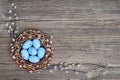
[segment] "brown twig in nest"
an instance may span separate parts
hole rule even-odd
[[[12,53],[12,57],[15,61],[17,65],[18,63],[19,67],[21,67],[31,72],[36,70],[41,69],[45,67],[46,67],[47,63],[48,64],[52,57],[54,53],[54,51],[52,43],[50,40],[51,39],[46,38],[45,34],[43,32],[34,30],[28,30],[19,35],[18,39],[17,37],[12,47],[11,48]],[[42,44],[46,50],[46,54],[45,55],[40,62],[36,63],[30,63],[30,62],[25,60],[21,57],[20,53],[22,46],[22,44],[27,40],[31,40],[35,38],[38,38],[42,43]]]

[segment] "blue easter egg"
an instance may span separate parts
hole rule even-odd
[[[31,40],[27,40],[27,42],[26,40],[22,46],[23,49],[27,49],[32,46],[32,41]]]
[[[37,63],[41,60],[36,56],[30,56],[29,59],[30,62],[33,63]]]
[[[33,40],[33,47],[37,49],[40,48],[41,44],[40,40],[36,38],[34,39]]]
[[[31,47],[28,49],[28,53],[33,56],[37,54],[37,50],[33,47]]]
[[[41,60],[45,55],[45,51],[46,53],[45,48],[42,47],[38,49],[38,56]]]
[[[27,50],[26,49],[22,49],[20,53],[21,53],[21,57],[26,60],[28,60],[29,56],[29,54]]]

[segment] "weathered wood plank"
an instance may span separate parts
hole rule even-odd
[[[15,0],[1,0],[0,3],[0,58],[0,80],[55,80],[108,80],[120,80],[120,49],[119,51],[120,45],[120,1],[118,0],[113,0],[115,1],[109,0],[63,0],[19,0],[21,1]],[[48,37],[50,36],[54,36],[53,40],[55,49],[55,54],[53,59],[50,64],[56,64],[60,62],[75,63],[79,63],[81,64],[79,68],[80,72],[80,74],[76,75],[72,72],[71,72],[67,74],[61,71],[57,71],[52,73],[47,73],[49,72],[44,70],[40,72],[42,73],[35,73],[31,74],[18,67],[12,60],[10,54],[10,37],[8,33],[7,32],[7,27],[5,26],[6,22],[9,22],[7,12],[10,8],[9,4],[14,2],[17,6],[17,10],[16,11],[19,17],[20,17],[17,22],[17,26],[19,27],[18,32],[18,34],[27,29],[38,29],[46,33]],[[73,67],[72,69],[78,69]]]
[[[30,20],[28,19],[35,20],[73,20],[94,19],[103,20],[110,19],[114,20],[115,19],[119,19],[119,3],[120,1],[118,0],[114,1],[106,0],[107,1],[100,0],[94,1],[96,0],[89,0],[91,1],[84,0],[80,1],[82,0],[61,0],[63,1],[55,0],[56,1],[52,0],[47,0],[43,1],[45,0],[38,1],[40,0],[31,1],[25,0],[27,1],[21,0],[23,1],[15,1],[19,8],[18,7],[17,11],[20,15],[22,20],[23,19],[27,19]],[[35,15],[32,15],[33,14]]]

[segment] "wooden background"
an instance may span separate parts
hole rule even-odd
[[[0,80],[120,80],[120,0],[0,0]],[[77,75],[73,73],[69,73],[67,74],[63,72],[59,71],[51,73],[50,73],[46,71],[41,71],[41,73],[33,73],[31,74],[18,67],[11,58],[10,53],[10,46],[9,48],[10,40],[10,36],[7,32],[7,29],[5,25],[9,20],[8,19],[8,15],[7,13],[10,8],[10,3],[14,3],[18,6],[16,11],[19,17],[18,22],[17,20],[17,25],[19,28],[18,32],[22,32],[26,29],[38,29],[42,31],[48,35],[46,36],[54,36],[53,40],[55,49],[55,54],[51,64],[56,64],[60,62],[75,63],[80,63],[81,65],[80,69],[81,73]]]

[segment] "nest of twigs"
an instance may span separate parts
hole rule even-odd
[[[54,51],[52,43],[50,40],[51,39],[46,38],[45,34],[43,32],[34,30],[28,30],[24,32],[18,36],[18,39],[17,37],[11,49],[12,53],[12,57],[16,63],[17,65],[18,63],[19,67],[23,68],[31,72],[36,70],[45,68],[51,59],[54,53]],[[38,38],[42,43],[42,44],[46,50],[46,53],[42,60],[41,60],[37,63],[30,63],[30,62],[23,59],[20,54],[21,49],[23,44],[26,40],[31,40],[35,38]]]

